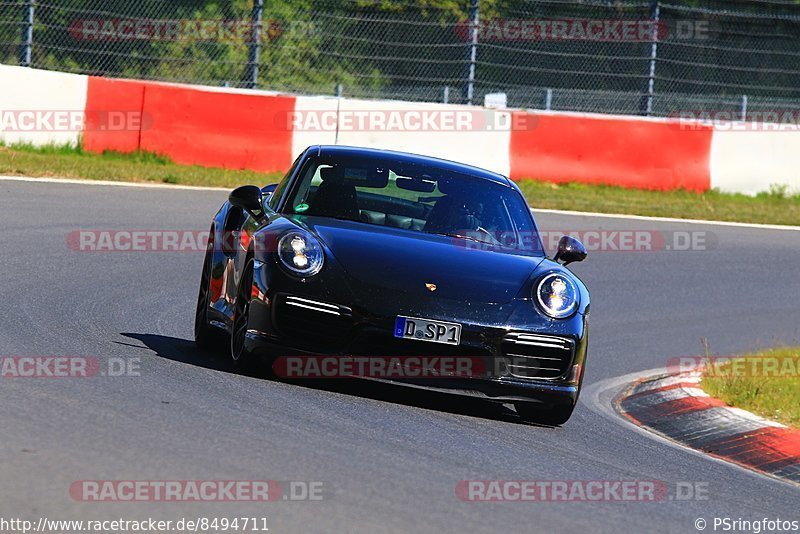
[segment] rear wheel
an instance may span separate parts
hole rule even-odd
[[[209,238],[209,242],[204,261],[203,266],[196,309],[194,331],[195,343],[197,347],[205,350],[218,349],[222,346],[224,335],[222,331],[211,326],[208,319],[208,310],[210,303],[210,288],[213,253],[213,248],[212,233]]]
[[[247,349],[245,344],[248,327],[254,265],[253,259],[248,259],[242,274],[237,293],[237,297],[235,303],[233,325],[230,343],[230,351],[231,357],[235,366],[241,368],[246,368],[251,367],[254,363],[255,358]]]
[[[515,403],[515,409],[520,418],[524,421],[552,426],[560,426],[567,422],[570,418],[574,409],[574,405],[557,405],[546,408],[540,407],[540,405],[532,403]]]

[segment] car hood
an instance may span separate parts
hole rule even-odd
[[[523,256],[475,249],[476,244],[460,239],[355,222],[313,217],[297,217],[295,221],[319,237],[334,259],[344,271],[355,294],[382,293],[384,297],[401,295],[412,298],[450,299],[477,304],[504,304],[513,300],[544,258],[539,256]],[[436,285],[432,292],[426,284]]]

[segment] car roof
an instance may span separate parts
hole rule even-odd
[[[310,153],[315,152],[320,155],[337,155],[393,158],[400,162],[405,163],[428,165],[453,172],[457,172],[484,179],[503,185],[514,187],[509,179],[501,174],[477,167],[448,160],[427,156],[397,151],[360,147],[337,145],[313,145],[306,150]]]

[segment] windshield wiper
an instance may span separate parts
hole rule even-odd
[[[440,232],[426,232],[432,235],[436,235],[454,238],[458,238],[467,240],[482,244],[493,245],[492,243],[479,239],[475,237],[456,233]]]
[[[522,251],[523,249],[506,245],[500,242],[486,241],[473,236],[465,235],[456,233],[442,232],[428,232],[429,234],[462,239],[467,240],[498,249],[514,251]]]

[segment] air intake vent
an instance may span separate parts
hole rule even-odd
[[[326,303],[304,298],[293,296],[287,296],[285,300],[286,305],[328,314],[337,315],[342,315],[341,309],[338,305]]]
[[[304,346],[309,345],[309,350],[332,351],[339,350],[349,337],[353,324],[352,310],[347,307],[310,298],[291,295],[284,295],[280,294],[276,296],[273,308],[273,320],[275,325],[283,334],[291,337],[295,346]]]
[[[511,333],[504,338],[501,349],[506,372],[513,376],[521,378],[554,379],[564,376],[568,371],[574,356],[575,342],[569,338],[521,333]]]

